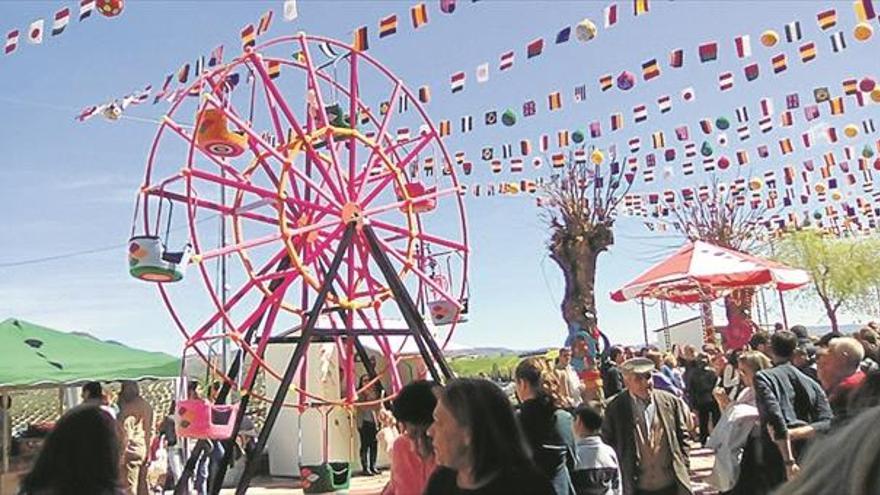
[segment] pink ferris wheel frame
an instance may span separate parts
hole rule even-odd
[[[414,301],[404,304],[413,292],[421,302],[426,291],[441,295],[460,314],[467,291],[468,248],[465,210],[455,166],[436,129],[416,97],[390,70],[368,55],[332,39],[302,34],[274,39],[248,50],[230,63],[206,71],[173,102],[151,146],[139,199],[141,225],[146,235],[157,235],[163,200],[184,205],[194,260],[214,311],[191,330],[187,328],[167,284],[156,284],[175,324],[186,338],[186,347],[202,358],[225,382],[218,401],[224,401],[246,356],[252,360],[242,385],[245,402],[259,370],[289,382],[290,368],[282,375],[264,365],[264,351],[277,332],[272,332],[280,312],[301,317],[300,339],[317,325],[317,312],[326,301],[344,316],[328,316],[331,328],[319,330],[335,339],[346,374],[347,405],[356,399],[354,374],[357,337],[375,337],[381,352],[394,364],[403,345],[395,349],[387,337],[396,334],[384,328],[383,311],[393,300],[412,330],[396,333],[415,339],[435,379],[452,375],[431,335],[413,320]],[[393,86],[388,98],[392,103],[400,96],[407,98],[422,124],[416,138],[394,139],[388,131],[394,111],[376,114],[361,100],[360,65],[373,69]],[[198,136],[208,109],[218,112],[247,142],[248,167],[240,167],[241,160],[219,157],[199,146]],[[212,279],[205,261],[237,253],[248,280],[225,301]],[[429,146],[439,155],[440,176],[450,186],[427,189],[416,197],[410,194],[416,176],[406,172]],[[299,118],[269,72],[271,65],[305,72],[305,116]],[[426,271],[431,246],[437,246],[460,256],[458,295]],[[213,212],[234,224],[233,244],[209,250],[199,235],[199,213]],[[460,238],[456,240],[428,232],[419,205],[441,203],[452,207]],[[160,149],[167,132],[182,139],[187,146],[185,167],[159,180]],[[309,47],[321,44],[346,52],[333,61],[345,60],[350,73],[346,86],[316,65]],[[228,76],[242,67],[252,74],[250,117],[236,110],[226,86]],[[216,370],[206,355],[204,343],[228,337],[240,348],[229,370]],[[323,94],[328,89],[348,99],[348,128],[333,125]],[[174,117],[193,92],[202,95],[192,132]],[[270,130],[253,129],[255,93],[260,83]],[[234,193],[232,205],[198,194],[205,185],[226,187]],[[303,57],[298,60],[266,56],[261,52],[289,44],[299,45]],[[255,293],[263,297],[259,304],[236,321],[231,312]],[[281,243],[283,248],[255,263],[248,253]],[[255,238],[247,238],[245,224],[278,230]],[[304,379],[299,387],[301,408],[307,396],[313,401],[323,399],[307,392]],[[393,392],[401,385],[395,366],[388,366]],[[375,128],[375,139],[360,132],[359,123]],[[441,347],[448,345],[458,319],[456,315]],[[386,216],[403,213],[404,227]],[[284,295],[293,287],[300,288],[294,301]],[[369,154],[366,163],[358,161],[358,148]],[[210,333],[219,323],[225,330],[218,335]],[[292,371],[307,367],[304,356]],[[276,396],[272,409],[284,405]],[[159,208],[151,209],[151,199],[158,200]]]

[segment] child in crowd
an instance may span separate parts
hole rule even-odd
[[[577,495],[618,495],[622,494],[621,476],[617,459],[614,449],[603,442],[600,435],[603,419],[599,409],[592,404],[585,404],[580,406],[575,410],[573,428],[576,438],[576,446],[577,456],[575,468],[571,476]]]

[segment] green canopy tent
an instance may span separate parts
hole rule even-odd
[[[173,378],[180,376],[180,359],[162,353],[138,350],[113,342],[102,341],[86,334],[61,332],[17,319],[8,319],[0,323],[0,390],[12,388],[28,388],[46,385],[74,385],[89,381],[110,381]]]
[[[167,354],[134,349],[115,342],[102,341],[87,334],[62,332],[17,319],[8,319],[0,323],[0,398],[7,390],[74,386],[90,381],[110,381],[178,378],[180,371],[180,360]],[[7,411],[0,426],[3,448],[0,473],[8,471],[8,450],[9,420]]]

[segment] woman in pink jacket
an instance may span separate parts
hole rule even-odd
[[[437,401],[435,391],[440,387],[434,382],[421,380],[411,383],[403,387],[393,405],[393,414],[404,433],[395,440],[391,450],[391,478],[382,495],[421,495],[435,467],[433,444],[426,432],[433,422],[433,412]]]

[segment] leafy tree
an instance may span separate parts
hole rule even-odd
[[[808,271],[812,279],[812,285],[823,306],[830,321],[833,331],[838,331],[838,313],[840,309],[858,311],[863,310],[868,299],[880,280],[880,240],[868,239],[838,238],[825,232],[813,229],[805,229],[787,232],[776,246],[779,259],[788,264]]]

